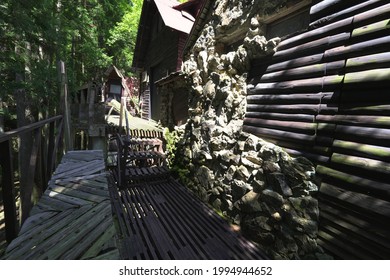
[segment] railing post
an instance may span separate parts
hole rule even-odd
[[[10,140],[8,140],[0,143],[0,152],[1,156],[0,159],[0,164],[2,167],[2,191],[4,207],[5,221],[6,239],[9,244],[17,235],[19,227],[18,226],[15,198],[14,189],[14,177],[12,161],[11,144]]]
[[[21,204],[21,225],[28,217],[30,211],[33,205],[32,197],[34,185],[35,173],[36,168],[37,164],[37,160],[41,139],[41,127],[34,129],[33,138],[33,145],[31,153],[30,158],[29,166],[27,172],[27,178],[29,178],[29,182],[25,186],[21,186],[20,192]]]

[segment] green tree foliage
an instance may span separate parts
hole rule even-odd
[[[127,75],[131,75],[131,70],[133,55],[134,50],[137,36],[138,26],[143,4],[143,0],[133,0],[131,5],[127,8],[120,22],[119,21],[111,31],[110,29],[110,36],[108,42],[110,53],[113,57],[113,62],[118,68],[123,70]]]
[[[131,64],[131,47],[134,43],[142,1],[138,0],[131,1],[127,0],[41,0],[37,1],[23,0],[2,0],[0,4],[0,98],[5,104],[1,113],[10,112],[10,116],[15,115],[16,105],[19,96],[18,102],[23,102],[26,107],[26,115],[32,115],[32,120],[54,114],[58,105],[58,81],[57,62],[61,60],[66,62],[68,82],[71,93],[86,82],[98,79],[111,63],[119,63],[121,68],[128,71]],[[131,30],[125,30],[129,26]]]

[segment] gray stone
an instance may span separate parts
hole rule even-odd
[[[261,168],[261,166],[256,164],[251,161],[250,161],[246,158],[245,157],[241,157],[241,163],[246,167],[252,169],[257,169]]]
[[[248,160],[252,162],[257,165],[260,165],[260,167],[263,163],[263,159],[258,157],[258,156],[257,152],[253,151],[250,151],[242,153],[242,157],[244,157]]]
[[[241,131],[242,129],[243,124],[243,120],[233,120],[229,122],[229,124],[224,128],[223,129],[223,133],[227,136],[233,139],[234,137],[234,143],[238,142],[235,140]]]
[[[196,177],[201,185],[202,186],[206,189],[209,189],[213,187],[214,183],[214,174],[212,170],[205,166],[201,166],[197,171],[196,173]]]
[[[239,178],[244,179],[246,181],[248,180],[251,175],[247,168],[243,165],[240,165],[237,170],[237,174]]]
[[[255,136],[250,135],[246,140],[245,143],[245,151],[252,151],[250,150],[258,151],[258,147],[259,141],[258,143],[258,138]]]
[[[231,165],[228,169],[225,175],[225,177],[228,181],[232,181],[234,179],[237,168],[235,165]]]
[[[215,96],[216,92],[215,85],[212,80],[209,80],[206,84],[203,89],[204,93],[208,98],[213,99]]]
[[[221,138],[217,137],[213,137],[210,141],[210,146],[211,150],[215,151],[219,151],[223,150],[226,146],[226,144]]]
[[[239,200],[234,204],[235,207],[245,213],[250,213],[261,212],[262,210],[261,206],[258,200],[260,196],[261,195],[252,191],[250,191],[246,194]]]
[[[259,193],[260,193],[265,189],[265,185],[266,185],[264,181],[256,179],[255,178],[252,182],[253,191]]]
[[[281,172],[281,168],[280,167],[277,163],[270,161],[264,161],[262,166],[264,171],[268,173]]]
[[[233,201],[238,201],[236,200],[240,199],[247,193],[253,189],[250,185],[242,181],[243,180],[234,179],[232,185],[232,191]]]
[[[285,197],[289,197],[293,195],[293,193],[291,189],[288,185],[286,181],[285,175],[282,173],[278,173],[277,172],[273,173],[267,174],[267,181],[270,187],[272,187],[273,190],[276,191],[281,194]]]
[[[278,162],[279,160],[279,156],[281,149],[274,145],[270,143],[264,145],[260,148],[259,155],[264,161]]]
[[[221,211],[222,201],[218,198],[214,200],[212,204],[215,209],[219,211]]]
[[[284,204],[285,200],[284,200],[283,196],[274,191],[266,189],[262,191],[262,201],[263,201],[270,204],[270,205],[274,205],[276,207],[280,207]]]

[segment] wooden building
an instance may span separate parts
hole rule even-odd
[[[118,101],[119,102],[121,102],[121,97],[131,98],[131,93],[129,88],[126,82],[126,80],[117,68],[113,65],[106,70],[104,77],[105,82],[104,89],[104,101],[111,100],[109,99],[114,99]]]
[[[159,92],[156,82],[159,81],[166,85],[169,78],[172,73],[180,72],[182,61],[184,47],[198,12],[201,0],[191,0],[182,4],[176,1],[170,0],[153,0],[151,1],[144,1],[140,21],[133,61],[133,66],[137,69],[140,74],[140,96],[142,117],[146,119],[161,120],[161,114],[165,114],[168,106],[168,104],[161,102],[170,98],[163,98],[161,92]],[[175,108],[179,115],[186,114],[188,108],[186,103],[180,103],[179,108]],[[176,98],[182,100],[186,100],[186,92],[179,89],[176,93]],[[187,118],[181,116],[180,119]]]
[[[319,195],[320,219],[319,244],[336,258],[349,259],[390,259],[390,251],[390,151],[390,5],[388,1],[373,0],[365,1],[346,1],[325,0],[313,2],[309,11],[310,21],[309,26],[303,32],[285,38],[280,44],[277,51],[269,60],[254,61],[247,99],[248,103],[244,126],[245,131],[276,143],[285,148],[292,155],[307,157],[317,164],[317,173],[321,179]]]

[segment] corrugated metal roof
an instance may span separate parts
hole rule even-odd
[[[155,3],[159,11],[166,26],[168,26],[176,30],[189,34],[192,28],[194,22],[189,19],[183,15],[181,11],[174,9],[174,7],[179,5],[180,3],[176,1],[168,0],[154,0]]]

